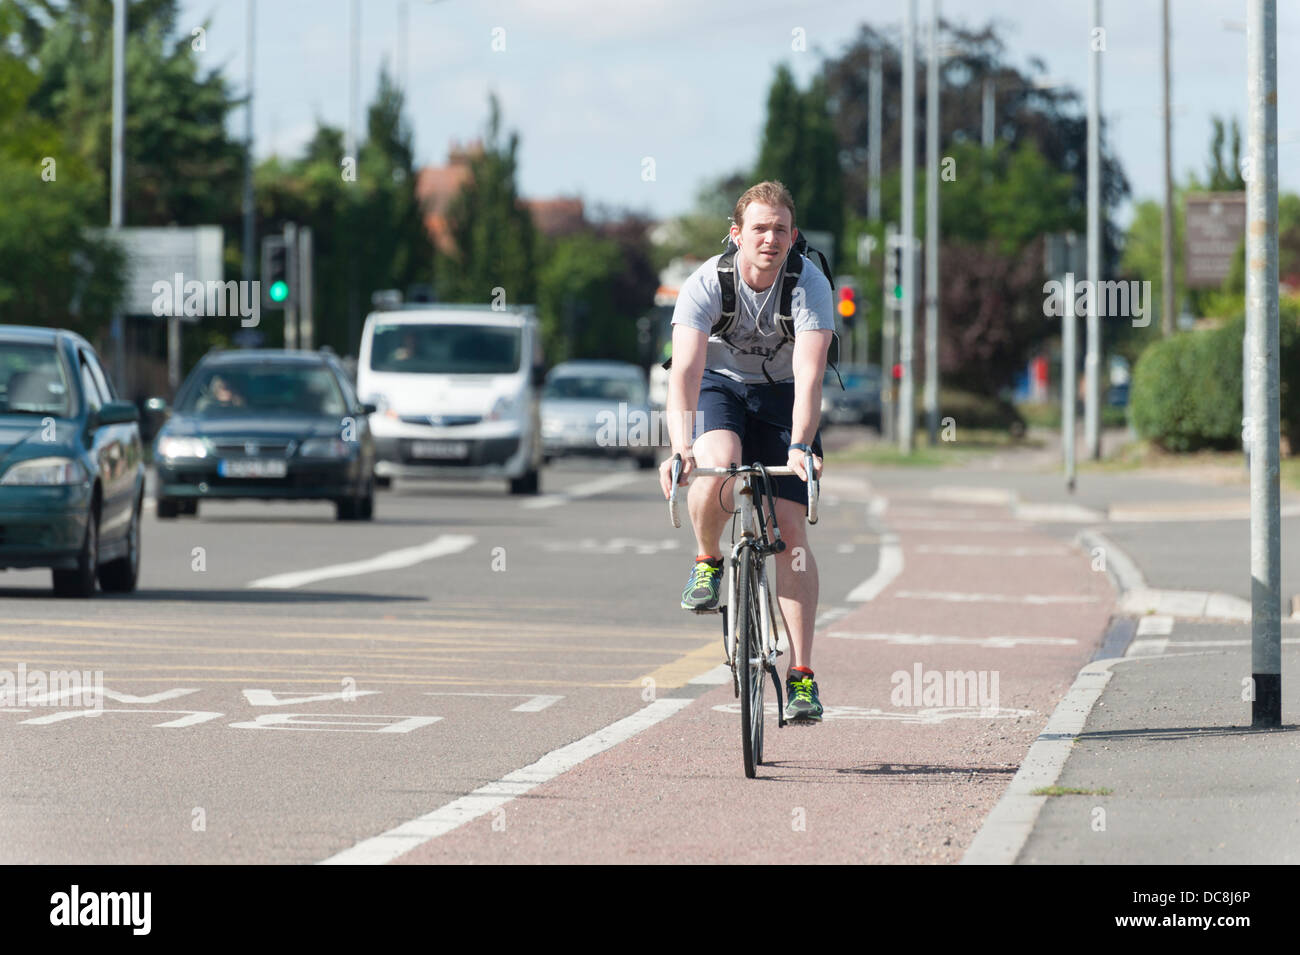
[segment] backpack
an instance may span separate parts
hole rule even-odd
[[[794,291],[801,277],[805,255],[815,252],[820,261],[820,266],[834,290],[835,284],[829,265],[822,252],[808,246],[804,235],[800,232],[794,241],[783,268],[782,284],[775,317],[776,325],[783,339],[777,349],[794,341],[795,333],[792,304]],[[727,336],[735,324],[737,317],[735,258],[738,248],[728,235],[725,248],[717,264],[717,273],[721,289],[721,314],[710,329],[710,337],[718,337],[729,343]],[[763,371],[770,384],[773,380],[767,373],[766,364],[776,353],[764,361]],[[665,370],[670,370],[672,361],[671,356],[661,364]],[[831,361],[830,366],[835,370],[835,362]]]

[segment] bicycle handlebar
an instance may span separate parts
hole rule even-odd
[[[808,524],[816,524],[818,519],[817,510],[820,480],[813,470],[810,453],[805,452],[805,470],[807,474],[808,498],[806,512]],[[683,464],[680,454],[675,454],[673,458],[669,499],[669,507],[670,517],[673,527],[680,528],[680,523],[677,508],[676,495]],[[732,476],[745,473],[760,473],[752,466],[742,466],[737,468],[697,467],[692,471],[692,475],[723,476]],[[793,468],[784,465],[763,468],[768,474],[774,476],[796,476],[797,472]]]

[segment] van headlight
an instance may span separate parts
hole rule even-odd
[[[55,486],[74,485],[83,483],[89,478],[86,469],[79,460],[63,457],[46,457],[22,461],[12,466],[6,471],[0,484],[12,486]]]
[[[520,406],[520,400],[517,396],[500,396],[493,405],[485,420],[490,421],[498,421],[515,417],[518,413]]]
[[[397,420],[400,416],[394,407],[393,408],[387,396],[381,393],[373,393],[363,401],[375,405],[376,409],[376,413],[388,418]]]

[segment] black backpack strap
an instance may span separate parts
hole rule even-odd
[[[733,241],[729,241],[717,264],[717,274],[721,290],[721,315],[712,327],[710,335],[725,338],[736,320],[737,308],[735,269],[735,259],[738,249]]]

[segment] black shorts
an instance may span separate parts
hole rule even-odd
[[[788,462],[789,446],[792,439],[792,419],[794,403],[794,382],[743,384],[706,368],[702,377],[695,431],[695,437],[712,430],[727,430],[741,436],[742,461],[734,463],[746,465],[760,463],[771,466],[785,466]],[[795,476],[773,478],[775,496],[804,505],[808,502],[806,482]],[[817,457],[823,456],[819,432],[810,445]]]

